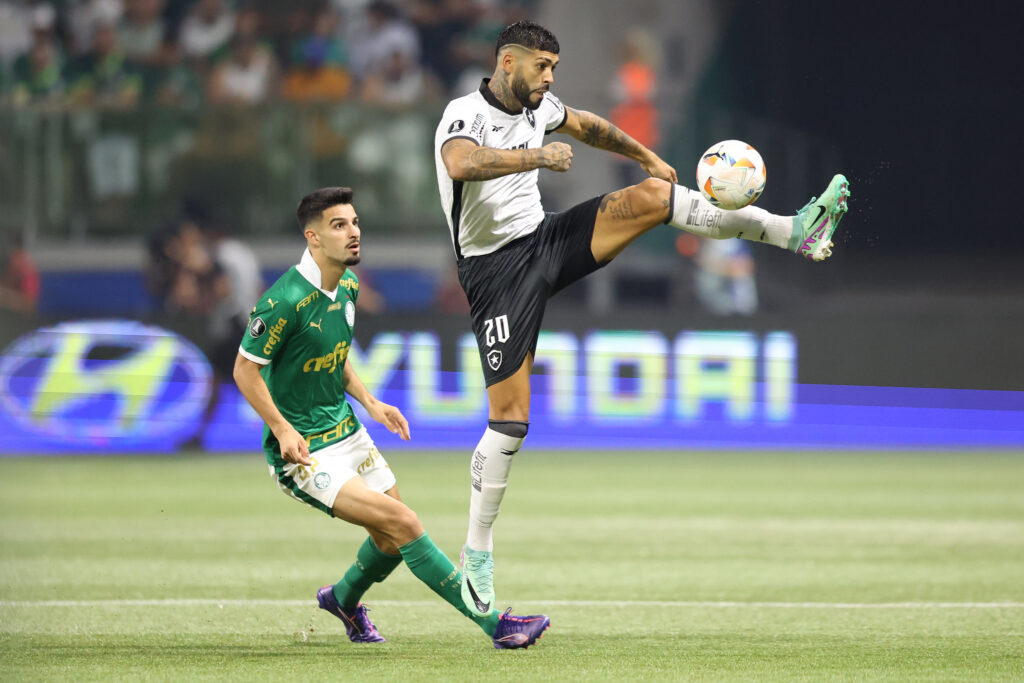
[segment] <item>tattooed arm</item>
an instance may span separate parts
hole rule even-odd
[[[559,142],[550,143],[539,149],[525,149],[505,150],[477,145],[473,140],[458,138],[447,141],[441,149],[441,156],[450,177],[457,181],[482,181],[541,168],[547,168],[561,172],[568,170],[572,162],[572,152],[569,145]]]
[[[565,122],[558,132],[564,132],[592,147],[614,152],[638,161],[648,174],[674,183],[678,182],[675,170],[654,153],[605,119],[589,112],[566,107],[567,116]]]

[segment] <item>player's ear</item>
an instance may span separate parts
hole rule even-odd
[[[320,238],[318,232],[311,227],[307,226],[304,231],[304,235],[306,238],[310,246],[319,246],[320,242]]]
[[[499,56],[499,61],[505,74],[511,74],[514,72],[516,64],[516,60],[512,50],[505,49]]]

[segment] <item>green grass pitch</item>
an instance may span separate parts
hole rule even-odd
[[[522,613],[548,613],[553,627],[528,651],[496,651],[480,631],[415,580],[404,566],[365,597],[388,644],[356,645],[347,642],[341,623],[315,607],[315,589],[339,578],[365,534],[289,499],[275,487],[259,455],[153,457],[0,459],[0,680],[508,680],[512,676],[536,680],[1024,680],[1024,453],[544,453],[525,450],[518,456],[496,531],[498,601]],[[468,454],[398,453],[389,456],[404,497],[418,512],[431,536],[455,560],[462,543],[468,497]]]

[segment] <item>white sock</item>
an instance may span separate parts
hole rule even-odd
[[[679,229],[699,235],[716,239],[739,238],[789,249],[794,230],[794,216],[779,216],[750,205],[736,210],[725,210],[717,208],[705,199],[702,194],[679,185],[674,185],[672,193],[672,209],[668,224]]]
[[[488,428],[478,444],[471,460],[471,483],[469,525],[466,544],[470,549],[493,552],[492,527],[497,515],[506,489],[513,456],[519,449],[527,433],[528,423],[508,421],[490,421]]]

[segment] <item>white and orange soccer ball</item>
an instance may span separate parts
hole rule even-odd
[[[731,210],[738,209],[753,203],[763,192],[766,181],[766,171],[764,163],[758,151],[747,143],[737,140],[725,140],[712,145],[701,157],[697,165],[696,176],[698,187],[705,198],[719,208]]]

